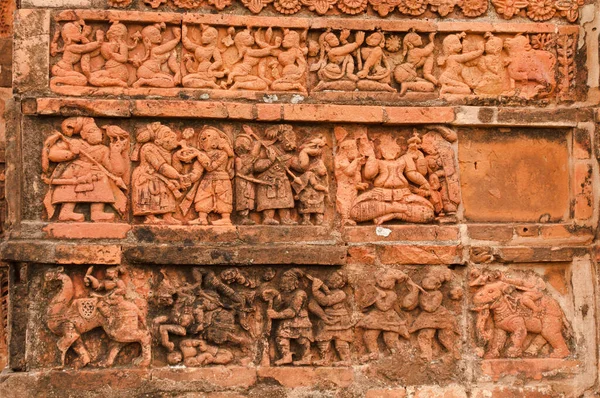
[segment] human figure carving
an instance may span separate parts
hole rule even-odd
[[[441,86],[440,95],[451,94],[457,94],[468,95],[472,93],[471,88],[464,81],[461,75],[464,63],[471,61],[481,56],[484,50],[483,45],[479,48],[475,50],[464,53],[463,50],[462,39],[467,35],[464,33],[449,35],[445,37],[442,43],[443,56],[438,57],[438,65],[444,68],[439,80]]]
[[[233,353],[229,350],[214,345],[210,345],[205,341],[201,339],[183,339],[180,344],[180,349],[182,354],[183,362],[186,366],[193,367],[197,367],[212,364],[225,365],[231,363],[234,358]]]
[[[51,298],[47,311],[47,326],[55,334],[60,337],[57,343],[61,356],[61,369],[65,366],[66,352],[72,347],[78,356],[75,364],[76,368],[83,367],[91,361],[90,355],[81,339],[82,334],[101,326],[110,339],[110,350],[107,358],[99,363],[100,366],[112,366],[122,346],[127,343],[137,342],[142,346],[142,354],[132,362],[137,366],[149,366],[151,359],[151,343],[152,339],[150,333],[145,327],[145,317],[134,303],[124,299],[120,294],[114,297],[121,297],[112,311],[107,312],[108,316],[97,310],[98,298],[75,298],[73,282],[65,272],[63,267],[48,269],[44,277],[46,284],[57,280],[60,284],[59,291]],[[113,275],[102,285],[118,293],[119,285],[118,278]]]
[[[174,132],[168,127],[158,122],[154,122],[148,125],[137,134],[137,143],[142,147],[134,153],[134,160],[139,160],[140,164],[133,172],[132,181],[132,192],[133,212],[134,216],[144,216],[144,223],[159,223],[180,224],[181,222],[173,217],[176,211],[177,200],[182,196],[181,190],[187,188],[191,185],[190,176],[181,174],[174,168],[173,163],[172,151],[180,145]]]
[[[310,66],[310,71],[316,71],[319,81],[313,90],[317,91],[330,90],[351,91],[356,88],[356,83],[359,79],[355,72],[355,61],[352,54],[364,43],[365,33],[361,31],[355,33],[355,42],[348,42],[350,31],[346,29],[341,32],[339,39],[332,31],[327,31],[322,34],[319,39],[320,54],[318,62]]]
[[[474,87],[475,94],[484,95],[514,95],[514,89],[507,88],[507,75],[505,66],[507,62],[502,56],[503,40],[488,32],[484,36],[486,39],[485,48],[485,52],[480,61],[478,66],[482,74],[479,79],[479,83]]]
[[[396,311],[398,296],[395,290],[396,284],[406,282],[410,279],[404,272],[397,270],[382,270],[376,276],[376,284],[366,286],[359,304],[363,311],[367,311],[367,315],[358,322],[356,327],[364,329],[363,336],[363,340],[367,353],[361,359],[362,361],[377,360],[380,356],[378,341],[379,336],[383,335],[384,342],[389,351],[393,354],[398,350],[399,335],[406,339],[410,337],[406,322]]]
[[[360,190],[364,190],[368,188],[368,184],[363,182],[361,173],[362,167],[366,162],[367,158],[361,155],[358,150],[357,140],[353,139],[346,139],[340,143],[335,158],[335,175],[337,183],[336,205],[342,219],[341,221],[342,225],[356,225],[356,222],[350,218],[350,212],[353,204]]]
[[[143,58],[137,58],[133,59],[133,63],[137,68],[137,80],[133,83],[132,87],[137,88],[146,86],[148,87],[171,88],[181,83],[181,73],[180,66],[177,60],[177,53],[175,49],[181,39],[181,29],[176,27],[171,28],[174,38],[168,41],[163,38],[162,31],[166,29],[166,25],[162,23],[147,26],[143,28],[139,34],[143,42],[145,54]],[[162,70],[165,63],[173,75]]]
[[[429,194],[430,188],[428,181],[417,168],[420,164],[419,159],[425,160],[423,154],[413,145],[409,141],[409,152],[399,157],[401,148],[394,139],[387,135],[381,137],[380,148],[382,159],[377,159],[372,150],[367,156],[363,174],[366,179],[373,180],[373,189],[359,195],[354,202],[349,216],[356,222],[372,220],[378,225],[393,219],[397,219],[410,222],[422,223],[431,222],[434,218],[433,205],[423,197]],[[416,191],[423,196],[411,192]]]
[[[111,143],[107,147],[104,143],[104,134],[92,118],[76,117],[65,119],[61,126],[61,132],[56,132],[45,141],[42,154],[42,167],[44,174],[43,179],[50,187],[43,202],[49,218],[53,217],[57,204],[62,206],[58,217],[59,221],[84,221],[84,214],[74,212],[77,203],[90,203],[90,220],[98,222],[113,221],[116,214],[104,212],[106,205],[110,205],[120,214],[124,214],[127,206],[127,201],[123,191],[128,188],[123,179],[128,168],[129,158],[127,151],[129,144],[129,134],[116,126],[104,126]],[[50,162],[58,163],[57,167],[50,173]],[[82,138],[75,138],[78,134]]]
[[[256,201],[257,211],[263,213],[263,225],[276,225],[280,223],[288,225],[296,224],[292,217],[290,212],[294,207],[294,197],[291,183],[287,175],[293,176],[295,184],[301,186],[302,182],[291,170],[303,171],[300,163],[299,156],[294,154],[297,148],[295,133],[291,125],[279,125],[267,128],[265,133],[269,142],[264,142],[257,137],[250,127],[244,125],[244,131],[262,144],[263,148],[258,159],[254,164],[254,169],[258,179],[268,184],[257,184]],[[279,213],[280,221],[275,219],[275,211]]]
[[[129,71],[127,67],[129,60],[129,51],[134,49],[137,45],[139,37],[135,36],[133,45],[129,45],[127,42],[129,34],[126,26],[118,21],[114,21],[106,33],[106,37],[109,41],[104,41],[100,47],[100,54],[105,62],[102,69],[95,71],[89,72],[89,81],[91,85],[102,87],[112,87],[116,86],[123,87],[128,87],[129,75]],[[84,59],[81,63],[84,64]]]
[[[321,366],[326,365],[330,363],[328,356],[331,350],[331,344],[335,344],[335,349],[340,359],[332,364],[335,366],[351,366],[350,345],[354,339],[351,320],[347,305],[348,298],[343,289],[347,282],[347,277],[342,271],[335,271],[329,277],[325,283],[317,278],[313,278],[312,283],[312,294],[316,303],[322,308],[322,311],[316,311],[317,314],[322,314],[316,324],[315,340],[320,354],[320,359],[313,362],[314,365]]]
[[[328,195],[328,178],[327,168],[322,159],[322,149],[326,144],[324,137],[318,137],[308,141],[300,147],[299,163],[300,168],[306,171],[297,178],[303,183],[294,187],[297,193],[295,197],[298,201],[298,212],[302,217],[301,224],[308,225],[312,225],[311,220],[311,214],[315,214],[315,224],[320,226],[323,222],[325,207],[325,200]]]
[[[223,62],[221,53],[217,46],[218,38],[218,31],[214,27],[203,25],[201,27],[201,44],[198,44],[188,37],[188,26],[184,24],[182,34],[182,41],[184,48],[191,52],[184,57],[186,68],[189,73],[181,79],[184,87],[221,89],[217,83],[217,79],[224,77],[227,71],[223,69]]]
[[[229,137],[221,131],[213,127],[206,127],[200,132],[199,141],[200,150],[194,151],[194,157],[200,168],[191,181],[194,182],[198,181],[187,194],[185,198],[193,198],[194,208],[198,214],[198,218],[189,222],[190,224],[209,225],[208,214],[213,213],[220,214],[222,218],[210,222],[214,225],[231,225],[230,215],[233,209],[233,190],[231,182],[234,171],[234,154]]]
[[[435,46],[434,40],[436,32],[429,33],[429,43],[424,46],[421,36],[413,31],[409,31],[403,39],[402,54],[404,61],[394,69],[394,78],[400,85],[400,95],[404,95],[407,91],[424,92],[433,92],[438,83],[437,79],[433,76],[433,70],[434,60],[433,53]],[[419,69],[422,69],[422,76],[419,75]]]
[[[241,225],[252,225],[256,223],[249,217],[250,212],[255,210],[256,184],[262,184],[267,185],[268,183],[257,179],[253,177],[254,171],[254,164],[258,159],[261,148],[259,141],[254,141],[252,137],[246,134],[239,134],[236,139],[235,144],[235,151],[236,155],[235,164],[235,192],[236,204],[235,208],[237,212],[241,217]]]
[[[415,294],[410,297],[414,298],[403,304],[404,308],[410,311],[418,307],[421,311],[412,324],[409,331],[412,333],[418,332],[417,340],[421,353],[421,358],[430,362],[433,358],[432,344],[436,334],[438,340],[445,349],[457,360],[461,358],[460,351],[457,344],[459,332],[455,317],[448,309],[443,306],[443,294],[440,290],[443,283],[450,282],[452,278],[452,272],[448,269],[441,270],[437,269],[429,271],[421,283],[423,290],[419,290],[416,286],[410,286],[409,289],[415,290]]]
[[[257,39],[258,31],[253,35],[249,28],[236,33],[233,41],[238,53],[236,60],[232,62],[233,66],[229,74],[226,82],[223,86],[233,90],[249,90],[264,91],[269,88],[270,81],[263,77],[252,74],[253,68],[258,66],[261,59],[272,56],[275,50],[279,48],[282,40],[278,38],[273,45],[267,43],[261,40]],[[261,48],[252,48],[256,43]]]
[[[389,61],[383,50],[385,46],[385,35],[381,32],[374,32],[366,38],[365,43],[368,46],[359,48],[358,55],[361,57],[359,65],[360,69],[355,75],[360,79],[357,84],[357,88],[362,91],[381,91],[396,92],[396,90],[390,86],[392,69]],[[360,64],[363,64],[361,69]]]
[[[63,58],[51,68],[52,73],[51,84],[56,85],[86,86],[88,82],[88,78],[82,73],[74,69],[75,65],[79,63],[84,55],[95,51],[99,49],[102,43],[98,41],[91,42],[88,38],[91,32],[91,27],[85,24],[83,20],[66,23],[61,29],[56,32],[52,42],[50,52],[53,57],[61,53]],[[58,42],[59,36],[63,41],[63,49],[58,48]]]
[[[173,334],[181,336],[185,336],[190,332],[195,331],[195,326],[199,311],[194,308],[194,304],[196,300],[196,294],[202,283],[202,273],[197,269],[193,269],[192,272],[194,283],[191,284],[187,283],[174,290],[171,286],[172,291],[166,292],[170,299],[166,304],[172,307],[169,315],[164,315],[156,317],[153,321],[154,326],[159,330],[161,344],[170,352],[174,352],[175,344],[169,340],[169,334]],[[169,284],[167,275],[163,273],[163,283]],[[173,304],[173,295],[177,297]]]
[[[277,52],[277,60],[282,69],[281,73],[271,84],[271,89],[277,91],[299,91],[307,94],[306,83],[306,69],[307,65],[306,56],[308,51],[306,47],[301,45],[300,34],[294,30],[284,29],[283,39],[281,45],[284,49]]]
[[[275,363],[275,365],[283,365],[293,363],[295,365],[311,365],[311,359],[310,346],[313,339],[312,324],[308,316],[308,297],[305,291],[299,288],[299,273],[294,270],[289,270],[283,273],[280,282],[280,291],[274,297],[274,308],[267,310],[267,317],[273,320],[278,320],[278,324],[275,331],[275,338],[280,357]],[[301,347],[299,360],[293,361],[293,354],[291,348],[291,341],[293,340]]]

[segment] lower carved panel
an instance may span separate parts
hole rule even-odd
[[[405,266],[399,267],[362,266],[267,267],[185,266],[144,267],[127,265],[69,267],[37,266],[30,269],[29,311],[29,351],[27,361],[29,369],[121,367],[161,368],[167,366],[194,368],[225,366],[233,369],[258,368],[260,372],[285,379],[295,372],[327,373],[328,367],[351,368],[358,365],[381,383],[417,384],[426,382],[428,375],[435,374],[436,380],[465,381],[465,368],[475,366],[475,377],[498,379],[511,374],[533,379],[571,376],[585,364],[586,320],[573,311],[581,297],[570,286],[575,268],[585,270],[588,264],[576,261],[570,264],[528,266],[518,269],[492,265],[453,269],[445,266]]]

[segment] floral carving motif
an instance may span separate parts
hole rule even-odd
[[[491,0],[496,9],[497,13],[501,15],[504,19],[510,19],[514,16],[520,12],[520,10],[528,6],[528,0]]]
[[[405,14],[410,15],[416,16],[420,15],[424,13],[427,7],[427,0],[401,0],[398,5],[398,10]]]
[[[238,0],[250,11],[255,14],[260,14],[271,2],[276,11],[285,15],[290,15],[299,12],[304,6],[320,15],[325,15],[336,6],[343,14],[352,15],[366,13],[368,5],[382,17],[386,17],[397,8],[399,13],[412,16],[420,16],[429,8],[431,12],[437,13],[441,17],[447,17],[454,13],[458,7],[464,16],[471,18],[483,15],[488,9],[490,1],[499,15],[507,20],[519,15],[528,17],[534,21],[546,21],[557,15],[564,17],[570,22],[575,22],[579,15],[579,9],[584,5],[584,0]],[[173,0],[174,6],[184,9],[196,9],[200,8],[204,0]],[[207,0],[208,4],[220,11],[232,5],[233,0]],[[127,8],[133,0],[106,0],[109,6],[115,8]],[[156,8],[167,3],[167,0],[143,0],[149,7]]]
[[[281,13],[290,15],[296,13],[301,9],[301,5],[300,0],[275,0],[274,5],[275,9]]]
[[[174,4],[181,8],[188,9],[193,9],[197,8],[201,5],[203,0],[173,0]]]
[[[374,10],[378,12],[380,16],[384,17],[393,11],[395,7],[399,4],[401,0],[369,0],[369,4],[371,5]]]
[[[319,15],[323,15],[327,13],[337,2],[337,0],[301,0],[303,4],[309,8],[309,10],[317,12]]]
[[[263,9],[265,7],[270,3],[274,1],[272,0],[242,0],[242,3],[252,12],[256,14],[260,13]]]
[[[440,16],[444,17],[453,12],[456,5],[458,4],[459,0],[429,0],[430,7],[432,11],[437,12]]]
[[[575,22],[579,15],[579,8],[584,4],[584,0],[558,0],[556,3],[556,7],[560,12],[560,14],[566,18],[570,22]]]
[[[556,11],[554,4],[554,0],[530,0],[527,9],[527,16],[535,21],[545,21],[551,19],[555,15]]]
[[[164,4],[168,1],[166,0],[144,0],[144,4],[145,3],[151,7],[153,8],[157,8],[163,4]]]
[[[352,15],[362,13],[366,9],[367,5],[367,0],[338,0],[338,8],[347,14]]]
[[[487,11],[488,7],[488,0],[462,0],[459,2],[459,6],[460,6],[464,15],[468,17],[476,17],[482,15]]]
[[[107,0],[109,6],[115,8],[125,8],[129,6],[132,2],[132,0]]]

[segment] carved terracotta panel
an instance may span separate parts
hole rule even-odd
[[[175,366],[200,367],[215,365],[242,366],[328,366],[349,367],[355,364],[371,364],[382,372],[386,362],[415,355],[409,362],[426,367],[433,359],[451,365],[461,360],[462,308],[464,300],[463,272],[455,272],[445,267],[389,269],[374,270],[372,279],[363,279],[356,271],[332,268],[296,268],[168,267],[149,269],[125,266],[100,267],[90,266],[79,271],[58,267],[45,268],[34,279],[43,289],[31,292],[35,301],[44,294],[49,299],[44,305],[35,305],[45,323],[35,326],[41,338],[34,345],[36,350],[42,350],[31,359],[33,367],[110,367],[117,363],[145,367]]]
[[[516,104],[534,101],[549,102],[571,100],[579,96],[573,89],[577,67],[573,49],[577,39],[577,30],[552,25],[528,26],[522,30],[480,27],[470,32],[457,31],[451,23],[442,26],[441,32],[414,22],[380,25],[370,20],[355,21],[348,29],[341,20],[321,19],[314,29],[308,19],[293,19],[279,28],[277,19],[228,16],[216,25],[208,16],[188,14],[162,14],[158,17],[148,15],[144,23],[132,15],[113,13],[103,19],[82,10],[76,20],[71,13],[58,14],[50,49],[52,63],[50,85],[52,91],[67,95],[141,95],[151,93],[166,96],[182,95],[204,98],[231,98],[237,96],[259,99],[264,92],[284,96],[295,93],[295,101],[357,101],[373,98],[383,101],[439,101],[453,103],[479,104],[483,101],[497,101]],[[121,15],[127,19],[116,22]]]

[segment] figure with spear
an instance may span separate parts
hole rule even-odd
[[[127,151],[129,147],[129,134],[116,126],[105,126],[106,133],[110,140],[109,146],[104,144],[105,137],[103,131],[96,124],[93,118],[73,117],[63,121],[60,132],[56,132],[45,141],[42,154],[43,181],[51,186],[43,202],[49,218],[53,217],[57,206],[62,205],[58,217],[59,221],[84,221],[84,215],[74,211],[78,203],[90,203],[90,220],[97,222],[111,222],[115,217],[114,213],[105,212],[106,205],[110,205],[121,215],[126,211],[127,201],[123,191],[127,190],[127,185],[123,179],[127,176],[129,168],[129,157]],[[59,164],[51,171],[51,162]],[[78,134],[82,138],[75,138]]]
[[[295,205],[292,189],[292,182],[297,186],[303,186],[303,182],[292,170],[300,172],[305,171],[300,164],[299,155],[295,154],[297,147],[296,136],[291,125],[277,125],[266,129],[265,135],[268,141],[261,140],[249,126],[243,126],[244,132],[249,136],[255,139],[263,148],[254,164],[254,172],[259,174],[255,178],[264,183],[257,184],[256,191],[256,211],[263,213],[263,225],[276,225],[280,224],[291,225],[297,224],[290,214]],[[274,219],[277,210],[280,221]]]

